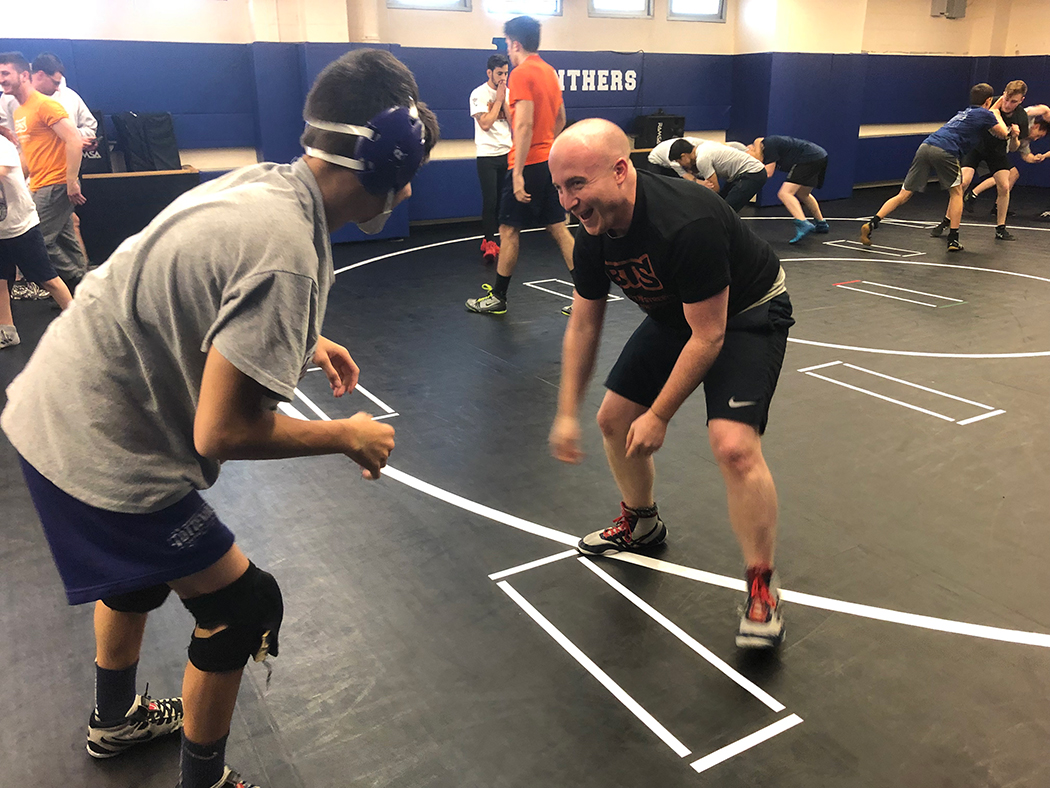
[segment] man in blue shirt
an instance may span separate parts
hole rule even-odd
[[[787,178],[778,191],[778,197],[794,219],[796,231],[789,243],[797,243],[808,234],[814,232],[824,234],[829,233],[829,226],[822,214],[818,203],[812,196],[812,191],[823,186],[828,160],[827,151],[820,146],[807,140],[786,136],[773,135],[756,138],[747,151],[765,165],[768,177],[772,177],[775,168],[788,173]],[[807,209],[813,218],[812,222],[806,219]]]
[[[870,246],[872,233],[887,216],[910,199],[914,192],[925,190],[932,169],[935,173],[942,187],[951,191],[947,216],[950,223],[947,248],[949,252],[963,251],[958,235],[963,205],[963,190],[960,159],[981,140],[981,135],[987,131],[1002,139],[1006,139],[1010,133],[998,110],[990,109],[995,91],[988,83],[979,83],[970,89],[970,107],[961,111],[947,123],[925,139],[918,149],[900,192],[886,202],[872,218],[861,227],[860,241]]]

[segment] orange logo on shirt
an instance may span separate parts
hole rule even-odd
[[[642,257],[618,261],[606,261],[605,264],[607,273],[611,280],[625,291],[641,290],[646,291],[661,291],[665,287],[655,274],[648,254],[643,254]]]

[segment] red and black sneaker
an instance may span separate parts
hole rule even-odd
[[[606,553],[623,551],[636,552],[661,544],[666,539],[666,528],[658,513],[655,504],[648,509],[632,510],[621,501],[621,516],[615,519],[612,527],[586,535],[579,541],[577,548],[580,553],[591,555],[601,555]]]
[[[772,567],[748,567],[746,574],[748,594],[736,638],[736,645],[741,648],[766,649],[778,647],[784,639],[784,625],[779,587]]]

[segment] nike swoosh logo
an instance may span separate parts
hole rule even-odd
[[[153,738],[155,734],[149,730],[136,735],[129,735],[114,739],[104,735],[100,737],[100,743],[109,747],[119,747],[147,741]]]
[[[729,400],[728,404],[730,408],[739,408],[751,406],[758,404],[756,401],[736,401],[734,396]]]

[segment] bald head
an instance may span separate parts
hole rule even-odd
[[[587,119],[572,125],[557,137],[550,151],[549,164],[552,180],[559,193],[562,206],[576,216],[589,234],[625,231],[631,221],[638,176],[630,160],[630,143],[625,133],[615,125],[603,119]]]
[[[630,145],[628,137],[618,126],[604,119],[593,118],[580,121],[567,128],[555,141],[550,154],[552,159],[557,155],[575,158],[582,155],[593,159],[598,163],[611,165],[619,158],[629,159]]]

